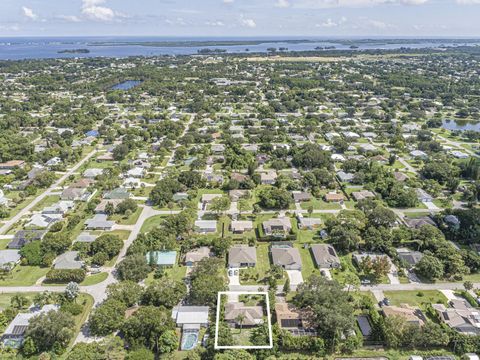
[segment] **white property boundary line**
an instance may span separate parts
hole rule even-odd
[[[268,292],[244,292],[228,291],[223,292],[218,292],[217,305],[216,318],[215,341],[214,347],[216,350],[231,349],[269,349],[273,348],[273,340],[271,320],[270,309],[269,296]],[[261,295],[265,296],[266,300],[267,319],[269,335],[269,345],[259,346],[246,346],[242,345],[228,346],[218,346],[218,337],[220,316],[221,296],[224,295],[230,295]]]

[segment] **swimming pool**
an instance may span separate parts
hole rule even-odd
[[[198,339],[198,332],[184,332],[182,339],[181,350],[189,350],[193,349],[197,345]]]

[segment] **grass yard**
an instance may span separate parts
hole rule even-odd
[[[4,293],[0,294],[0,307],[1,309],[5,309],[11,305],[10,301],[13,296],[18,295],[22,295],[26,297],[30,302],[31,303],[32,302],[34,297],[37,293],[20,293],[16,292],[18,293]]]
[[[18,265],[10,272],[10,274],[6,275],[4,279],[0,280],[0,286],[30,286],[35,284],[37,280],[46,275],[50,268],[41,268],[37,266],[22,266]]]
[[[338,269],[333,269],[330,271],[333,279],[334,279],[343,285],[348,284],[353,285],[360,284],[360,280],[358,276],[357,271],[355,267],[352,262],[351,256],[347,255],[340,257],[341,267]]]
[[[92,275],[87,276],[84,281],[79,284],[82,286],[86,286],[95,285],[102,282],[106,280],[108,276],[108,273],[104,272],[100,272],[100,273]]]
[[[315,267],[312,256],[310,250],[311,249],[306,249],[301,245],[303,244],[295,243],[294,246],[299,250],[301,258],[302,264],[302,275],[305,282],[312,274],[319,273],[319,270]]]
[[[162,220],[167,216],[164,215],[157,215],[147,219],[143,224],[140,231],[142,233],[147,233],[149,232],[160,224]]]
[[[398,306],[405,303],[410,305],[416,307],[424,308],[426,304],[440,303],[447,304],[447,299],[440,291],[434,290],[426,290],[422,291],[384,291],[385,296],[389,299],[392,305]]]
[[[334,202],[326,202],[323,200],[319,198],[314,198],[311,200],[306,202],[302,202],[300,205],[303,210],[308,210],[311,206],[315,210],[340,210],[342,206],[338,203]]]
[[[181,281],[185,278],[186,274],[187,267],[183,266],[179,266],[177,265],[171,268],[166,268],[164,277],[167,277],[177,281]],[[151,271],[145,280],[145,284],[148,285],[155,281],[156,280],[154,277],[155,271]]]
[[[248,346],[252,345],[250,339],[252,335],[254,328],[252,329],[253,328],[233,329],[232,327],[231,331],[235,346]]]
[[[82,326],[86,321],[90,313],[93,306],[94,301],[93,297],[87,294],[80,293],[76,300],[76,302],[83,305],[83,311],[78,315],[74,317],[75,324],[74,335],[71,340],[69,344],[69,348],[72,347],[77,336],[80,331]]]
[[[140,215],[143,210],[143,207],[138,207],[137,210],[128,217],[123,216],[125,215],[117,214],[113,215],[109,217],[109,220],[114,220],[117,224],[122,225],[135,225]]]
[[[44,209],[44,208],[52,205],[55,204],[60,201],[60,196],[58,195],[49,195],[44,198],[32,208],[32,211],[40,211]]]
[[[242,276],[240,276],[240,281],[242,285],[256,285],[259,283],[264,283],[263,281],[266,277],[270,269],[269,245],[265,243],[260,243],[257,247],[257,263],[254,269],[258,275],[258,281],[252,278],[248,278],[246,281],[242,281]],[[249,271],[245,269],[240,269],[240,275],[242,272]]]

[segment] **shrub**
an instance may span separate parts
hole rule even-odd
[[[47,282],[58,283],[65,283],[72,282],[81,283],[85,279],[86,273],[84,269],[52,269],[46,274],[46,278]]]

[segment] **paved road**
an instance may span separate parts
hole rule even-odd
[[[37,197],[29,204],[10,220],[6,221],[2,227],[0,227],[0,234],[6,233],[10,227],[11,227],[16,223],[33,208],[41,201],[52,193],[61,184],[71,175],[86,162],[95,154],[97,153],[97,150],[93,150],[69,170],[59,179],[45,191]]]

